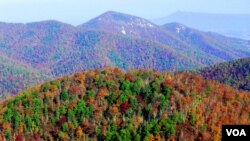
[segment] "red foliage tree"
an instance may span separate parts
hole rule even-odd
[[[131,105],[127,102],[123,102],[125,103],[122,103],[120,107],[121,107],[121,111],[124,112],[128,111],[127,110],[130,106]]]
[[[22,135],[18,134],[16,137],[16,141],[23,141],[23,139]]]

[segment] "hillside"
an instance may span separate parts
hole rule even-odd
[[[250,33],[249,35],[250,29],[250,14],[229,14],[209,13],[202,13],[190,12],[178,11],[168,16],[157,19],[151,20],[154,21],[152,22],[157,24],[162,25],[169,23],[176,22],[184,24],[193,28],[205,31],[215,32],[221,34],[225,36],[244,39],[249,40],[250,38]]]
[[[50,77],[46,75],[42,75],[42,73],[36,70],[32,69],[32,67],[26,65],[16,61],[10,60],[9,61],[8,57],[2,54],[0,56],[0,95],[0,99],[4,98],[6,95],[7,94],[15,94],[21,91],[30,87],[38,84],[42,82],[50,80],[51,77]]]
[[[200,31],[196,29],[191,28],[179,23],[169,23],[162,26],[162,27],[167,30],[173,35],[174,35],[194,48],[191,49],[196,53],[195,56],[196,56],[201,55],[205,53],[207,58],[211,57],[212,55],[211,59],[218,58],[226,60],[232,60],[233,58],[237,58],[243,54],[247,55],[245,56],[250,56],[250,47],[248,42],[243,40],[233,38],[229,38],[215,33],[210,32],[206,32]],[[201,58],[200,56],[198,57]]]
[[[74,26],[56,21],[46,21],[23,24],[4,23],[0,23],[0,55],[2,54],[8,58],[8,62],[4,62],[0,60],[0,64],[11,64],[11,61],[18,62],[10,67],[10,71],[6,71],[1,79],[6,80],[9,86],[30,86],[37,83],[28,83],[31,81],[44,82],[44,79],[37,78],[35,75],[29,75],[23,82],[17,81],[8,81],[12,77],[15,77],[12,72],[19,69],[18,66],[23,66],[27,67],[26,72],[30,70],[40,76],[46,76],[50,79],[90,69],[109,67],[118,67],[125,70],[134,69],[151,69],[159,71],[170,71],[170,72],[193,69],[202,67],[239,58],[250,56],[250,45],[248,41],[224,37],[219,35],[202,32],[185,27],[189,32],[185,32],[186,40],[181,36],[182,33],[173,32],[177,27],[162,26],[158,26],[145,19],[131,15],[111,11],[103,14],[97,17],[84,24],[78,26]],[[28,87],[21,87],[16,90],[6,89],[6,85],[0,83],[0,93],[10,93],[15,94]],[[19,75],[26,75],[22,71]],[[191,34],[193,31],[195,35]]]
[[[250,94],[247,92],[241,92],[230,87],[213,81],[204,80],[200,77],[185,73],[173,74],[142,70],[124,72],[119,69],[107,69],[103,70],[95,70],[87,71],[64,77],[32,88],[10,99],[2,101],[0,107],[0,140],[44,140],[87,140],[91,139],[98,140],[133,140],[137,141],[144,140],[181,140],[185,139],[196,140],[220,140],[221,133],[220,129],[222,124],[250,124],[249,114],[250,110]]]
[[[245,59],[240,59],[224,63],[221,63],[213,66],[207,67],[193,71],[194,74],[199,74],[205,78],[207,79],[211,79],[216,80],[221,82],[232,86],[239,89],[244,90],[250,91],[250,58],[243,58]]]
[[[152,68],[158,70],[167,70],[171,71],[195,68],[202,66],[202,64],[177,52],[172,48],[153,41],[148,41],[141,39],[136,39],[120,35],[116,35],[100,31],[86,30],[78,30],[69,26],[69,27],[62,24],[51,21],[22,25],[24,29],[20,29],[19,25],[1,28],[3,31],[0,37],[0,54],[8,55],[8,61],[0,62],[8,64],[13,60],[18,63],[11,65],[11,70],[6,72],[6,75],[3,75],[2,79],[5,79],[11,86],[21,85],[19,81],[10,81],[10,77],[14,74],[10,72],[18,69],[18,65],[24,64],[27,66],[40,73],[39,75],[46,75],[52,78],[59,76],[77,72],[88,69],[100,68],[110,66],[116,66],[124,69],[143,68]],[[4,87],[0,87],[1,92],[16,94],[18,91],[9,90]],[[26,81],[37,79],[35,75],[30,77],[26,77]],[[24,81],[25,85],[32,85],[29,83]],[[25,33],[20,34],[21,31]],[[24,90],[26,86],[21,89]]]

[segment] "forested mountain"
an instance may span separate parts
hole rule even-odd
[[[209,65],[220,62],[248,56],[250,56],[250,45],[248,41],[238,39],[230,38],[225,37],[217,34],[208,32],[204,32],[194,29],[193,29],[181,24],[175,23],[166,24],[162,26],[158,26],[149,21],[142,18],[117,12],[109,11],[99,16],[80,26],[80,27],[87,28],[95,29],[109,32],[117,34],[122,34],[134,37],[141,38],[152,41],[161,43],[172,48],[178,52],[195,60],[202,64]]]
[[[23,24],[0,23],[0,53],[8,57],[7,61],[3,62],[0,59],[0,64],[11,64],[11,61],[18,62],[17,65],[11,65],[11,70],[6,72],[2,75],[1,80],[8,81],[9,85],[18,86],[30,86],[30,81],[37,80],[33,83],[44,81],[44,77],[36,77],[33,72],[40,76],[48,76],[49,79],[89,69],[108,67],[118,67],[126,70],[130,69],[145,68],[161,71],[173,71],[188,70],[205,66],[238,58],[246,57],[250,56],[250,42],[243,40],[228,38],[218,35],[202,32],[185,27],[188,31],[181,30],[180,33],[172,31],[177,27],[166,26],[158,26],[144,19],[130,15],[114,12],[107,12],[86,23],[76,27],[56,21],[46,21]],[[19,76],[18,81],[9,81],[7,80],[13,75],[12,71],[18,70],[19,65],[28,71],[30,77],[23,77],[23,82]],[[0,93],[10,93],[14,94],[27,87],[20,87],[15,90],[10,89],[6,89],[6,85],[0,83]],[[186,40],[182,39],[185,34]],[[19,75],[24,75],[22,71]]]
[[[186,73],[179,73],[173,74],[142,70],[124,72],[119,69],[106,69],[104,70],[92,70],[83,72],[60,78],[56,80],[31,88],[12,98],[2,101],[0,105],[0,140],[66,140],[89,140],[89,139],[110,141],[115,140],[133,140],[137,141],[146,140],[221,140],[221,124],[250,124],[249,111],[250,113],[250,92],[242,92],[214,81],[204,80],[203,78]]]
[[[47,75],[51,78],[84,70],[94,68],[100,68],[110,66],[116,66],[124,69],[137,68],[153,68],[157,70],[168,70],[170,71],[196,68],[202,65],[198,62],[177,52],[173,49],[156,42],[143,40],[144,39],[135,39],[121,35],[117,35],[100,31],[86,30],[77,30],[71,26],[65,25],[52,21],[47,21],[40,23],[35,23],[24,25],[18,25],[2,28],[2,35],[0,38],[1,47],[0,48],[0,53],[8,56],[8,60],[3,60],[7,64],[12,64],[8,62],[13,60],[18,63],[11,65],[13,70],[18,69],[18,64],[25,64],[41,74],[39,75]],[[31,77],[25,77],[23,82],[26,86],[31,84],[25,82],[36,79],[42,81],[31,75]],[[0,88],[0,93],[7,92],[15,94],[17,91],[8,90],[5,86]],[[10,75],[14,75],[10,71],[8,71],[1,77],[8,82]],[[22,85],[17,81],[9,81],[10,85],[13,83],[19,83],[12,85]],[[25,88],[23,87],[22,89],[18,89],[19,91]]]
[[[212,66],[203,68],[193,71],[194,74],[199,74],[205,78],[207,79],[211,79],[216,80],[221,82],[232,86],[239,89],[244,90],[250,91],[250,58],[243,58],[245,59],[240,59],[224,63],[222,63]]]

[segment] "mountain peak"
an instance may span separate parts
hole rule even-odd
[[[131,17],[135,17],[134,16],[118,12],[112,11],[108,11],[104,13],[97,17],[98,18],[96,18],[92,20],[97,20],[99,21],[104,20],[119,21],[129,21]]]
[[[177,22],[171,22],[173,23],[168,23],[164,25],[163,24],[163,28],[167,29],[171,31],[173,31],[179,33],[187,29],[190,29],[188,27],[184,25]]]
[[[118,15],[116,14],[123,15],[129,15],[127,14],[115,11],[109,10],[111,11],[107,11],[100,15]]]
[[[176,22],[170,22],[172,23],[168,23],[162,26],[171,26],[176,27],[185,26],[186,28],[186,26],[180,23]]]
[[[91,28],[96,29],[113,32],[116,33],[133,35],[137,35],[138,32],[137,31],[153,29],[153,28],[157,26],[145,19],[135,16],[118,12],[112,11],[108,11],[95,18],[84,24],[80,25],[80,27]]]
[[[109,22],[115,24],[121,24],[121,22],[126,22],[124,23],[131,24],[128,22],[138,22],[145,23],[149,23],[153,24],[151,22],[145,19],[135,16],[119,12],[113,11],[108,11],[95,18],[84,24],[84,25],[89,24],[93,24],[95,22],[105,22],[103,21]]]

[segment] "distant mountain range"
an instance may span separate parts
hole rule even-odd
[[[165,25],[163,24],[174,22],[178,22],[197,29],[205,31],[209,31],[219,33],[226,36],[240,38],[250,40],[250,14],[213,14],[205,13],[185,12],[180,11],[167,16],[162,18],[151,20],[155,23],[161,25]]]
[[[161,26],[156,25],[145,19],[121,13],[111,11],[103,14],[78,27],[56,21],[46,21],[24,24],[0,23],[0,54],[3,54],[7,59],[0,61],[0,66],[6,69],[6,64],[13,64],[15,62],[8,71],[0,71],[1,80],[0,83],[0,93],[10,93],[14,94],[34,84],[60,76],[88,69],[108,67],[118,67],[124,70],[142,68],[152,69],[160,71],[175,71],[188,70],[202,67],[239,58],[250,56],[250,41],[232,38],[228,38],[218,34],[196,30],[178,23],[172,23]],[[12,86],[21,86],[14,89],[5,89],[12,83],[18,83]],[[22,82],[18,81],[9,81],[10,78],[18,80],[24,79]],[[31,77],[20,77],[26,74]],[[22,71],[15,71],[20,69],[20,65]],[[8,82],[8,85],[2,82]]]
[[[192,72],[195,74],[199,74],[205,78],[215,80],[232,86],[238,89],[250,91],[250,58],[243,58],[245,59],[240,59],[224,63],[222,63],[207,67],[199,69],[195,71]]]

